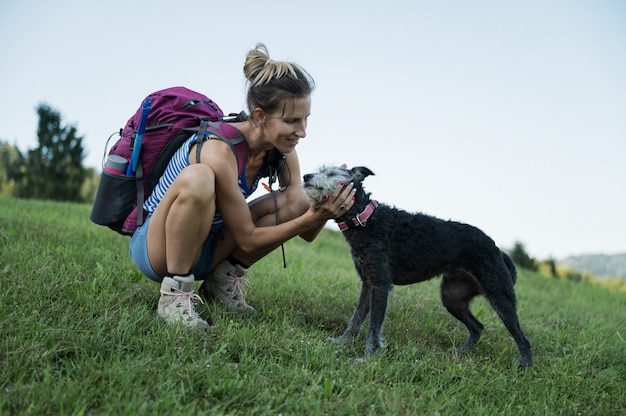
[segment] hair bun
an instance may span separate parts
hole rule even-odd
[[[269,52],[266,46],[262,43],[257,43],[254,49],[249,52],[244,67],[244,74],[253,87],[264,85],[268,83],[273,79],[281,78],[284,76],[289,76],[295,79],[299,78],[292,64],[287,62],[277,61],[270,59]]]

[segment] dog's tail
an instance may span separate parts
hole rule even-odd
[[[517,275],[517,273],[515,265],[512,260],[506,253],[502,252],[501,253],[504,261],[511,275],[513,283],[514,284],[516,283]]]

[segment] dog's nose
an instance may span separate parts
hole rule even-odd
[[[313,178],[314,175],[312,174],[305,174],[303,177],[304,182],[308,182],[309,180]]]

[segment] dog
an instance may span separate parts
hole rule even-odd
[[[525,368],[533,366],[531,346],[520,327],[517,314],[514,287],[516,279],[516,268],[510,257],[499,249],[491,238],[477,228],[467,224],[445,220],[419,213],[410,213],[373,200],[363,187],[363,180],[374,173],[366,167],[356,167],[349,169],[343,166],[322,166],[317,173],[304,174],[302,188],[312,201],[323,201],[341,185],[352,182],[356,191],[354,205],[343,215],[335,220],[350,246],[355,268],[362,281],[361,291],[356,308],[344,333],[338,338],[328,339],[336,343],[352,340],[357,337],[367,315],[371,314],[367,333],[365,355],[358,360],[363,362],[383,348],[381,336],[390,294],[394,285],[404,285],[421,282],[442,275],[441,292],[442,303],[449,312],[466,326],[470,336],[456,349],[458,353],[467,353],[478,342],[484,327],[471,312],[470,303],[478,294],[486,297],[516,343],[521,354],[520,367]]]

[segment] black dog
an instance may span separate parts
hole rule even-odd
[[[462,346],[457,349],[460,353],[469,351],[479,339],[484,327],[470,311],[470,302],[476,296],[482,294],[487,298],[517,344],[522,357],[520,365],[525,368],[533,365],[530,343],[524,335],[518,321],[514,288],[516,277],[516,269],[510,257],[501,251],[487,235],[477,228],[457,222],[443,220],[422,214],[414,214],[372,201],[362,186],[363,178],[374,174],[367,167],[356,167],[350,170],[343,167],[325,166],[316,173],[304,175],[303,189],[312,200],[321,200],[324,195],[330,195],[340,184],[353,182],[357,190],[355,204],[345,215],[336,220],[350,246],[356,270],[362,281],[362,288],[356,309],[344,333],[335,342],[350,340],[357,336],[366,317],[371,312],[364,359],[381,349],[381,335],[392,285],[404,285],[424,281],[442,274],[441,295],[443,304],[449,312],[467,327],[469,336]]]

